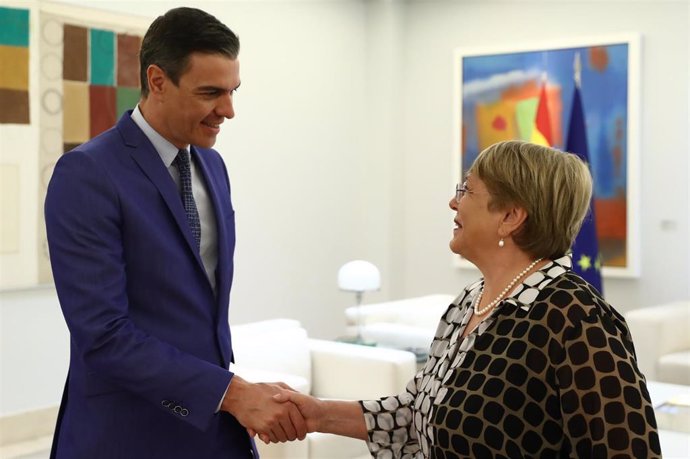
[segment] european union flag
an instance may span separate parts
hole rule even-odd
[[[596,220],[592,197],[590,204],[590,211],[585,218],[581,229],[576,238],[573,248],[573,270],[603,294],[601,271],[602,260],[599,251],[595,224]],[[589,157],[584,116],[581,99],[579,84],[576,84],[574,94],[568,134],[565,149],[569,152],[576,154],[589,165]]]

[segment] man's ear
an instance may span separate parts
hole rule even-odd
[[[158,66],[154,64],[150,64],[146,71],[149,90],[149,94],[155,96],[159,96],[163,94],[165,89],[166,83],[168,79],[164,71]]]
[[[524,208],[517,206],[509,206],[503,213],[499,226],[499,235],[502,237],[507,237],[516,232],[517,232],[527,219],[527,213]]]

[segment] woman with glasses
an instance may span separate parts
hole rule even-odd
[[[325,401],[286,391],[276,397],[296,403],[307,421],[308,429],[365,439],[374,458],[541,457],[659,457],[661,453],[654,414],[644,377],[637,366],[633,343],[623,318],[596,290],[571,270],[570,249],[588,210],[593,183],[587,166],[575,155],[524,142],[510,141],[493,145],[480,154],[449,204],[455,215],[450,249],[478,266],[483,278],[465,288],[442,316],[427,361],[402,394],[369,401]]]

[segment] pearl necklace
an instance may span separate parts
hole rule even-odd
[[[503,298],[517,282],[533,268],[537,264],[544,258],[539,258],[534,261],[522,271],[515,276],[512,280],[497,297],[483,308],[477,309],[480,303],[485,289],[482,287],[474,301],[473,307],[475,315],[479,316],[483,315],[491,309],[503,299]]]

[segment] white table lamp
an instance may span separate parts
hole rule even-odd
[[[360,307],[362,302],[363,293],[367,291],[372,291],[379,290],[381,285],[381,279],[379,269],[373,264],[367,261],[361,260],[354,260],[344,264],[338,271],[338,285],[341,290],[355,292],[357,309],[357,336],[355,342],[363,344],[364,342],[361,331],[362,325],[362,316]]]

